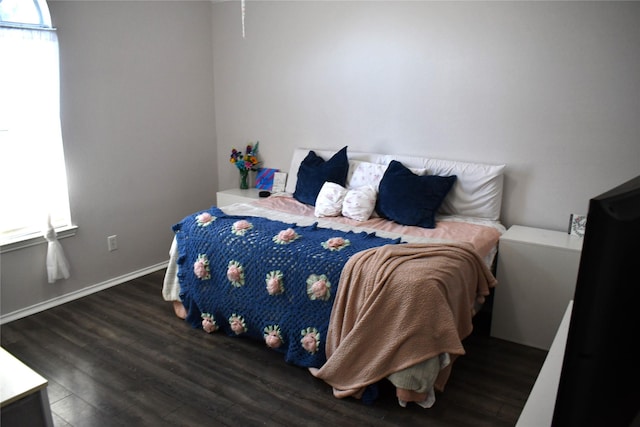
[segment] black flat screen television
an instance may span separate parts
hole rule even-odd
[[[562,427],[585,426],[640,426],[640,352],[636,349],[640,344],[640,176],[590,200],[574,298],[561,374],[552,422],[553,426]]]

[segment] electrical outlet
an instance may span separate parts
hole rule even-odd
[[[108,237],[108,250],[110,251],[114,251],[118,249],[117,235],[113,235]]]

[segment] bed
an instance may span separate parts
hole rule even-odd
[[[396,155],[350,152],[345,147],[337,151],[300,148],[294,151],[285,191],[250,203],[238,203],[193,213],[177,223],[162,291],[164,299],[173,303],[177,315],[204,332],[263,340],[266,348],[283,354],[286,362],[309,369],[310,373],[331,385],[337,398],[352,396],[368,403],[376,399],[376,383],[386,378],[394,384],[400,406],[412,401],[427,409],[435,403],[435,390],[443,391],[456,358],[465,354],[462,341],[473,329],[472,319],[497,282],[491,270],[504,227],[500,222],[504,165],[465,162]]]

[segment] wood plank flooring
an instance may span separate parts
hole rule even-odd
[[[4,348],[49,380],[48,392],[55,426],[258,426],[366,426],[514,426],[544,360],[546,352],[493,338],[477,333],[465,340],[466,355],[457,359],[445,393],[437,393],[437,401],[432,409],[423,409],[412,403],[401,409],[389,382],[380,383],[380,398],[370,407],[355,399],[335,399],[328,384],[313,377],[304,369],[286,364],[279,353],[271,351],[261,343],[193,329],[174,315],[170,304],[161,299],[163,270],[37,314],[0,326],[1,343]]]

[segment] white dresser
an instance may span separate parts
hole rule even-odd
[[[514,225],[500,239],[496,277],[499,282],[495,289],[491,326],[491,335],[495,337],[545,350],[549,349],[569,301],[573,299],[583,239],[561,232]]]

